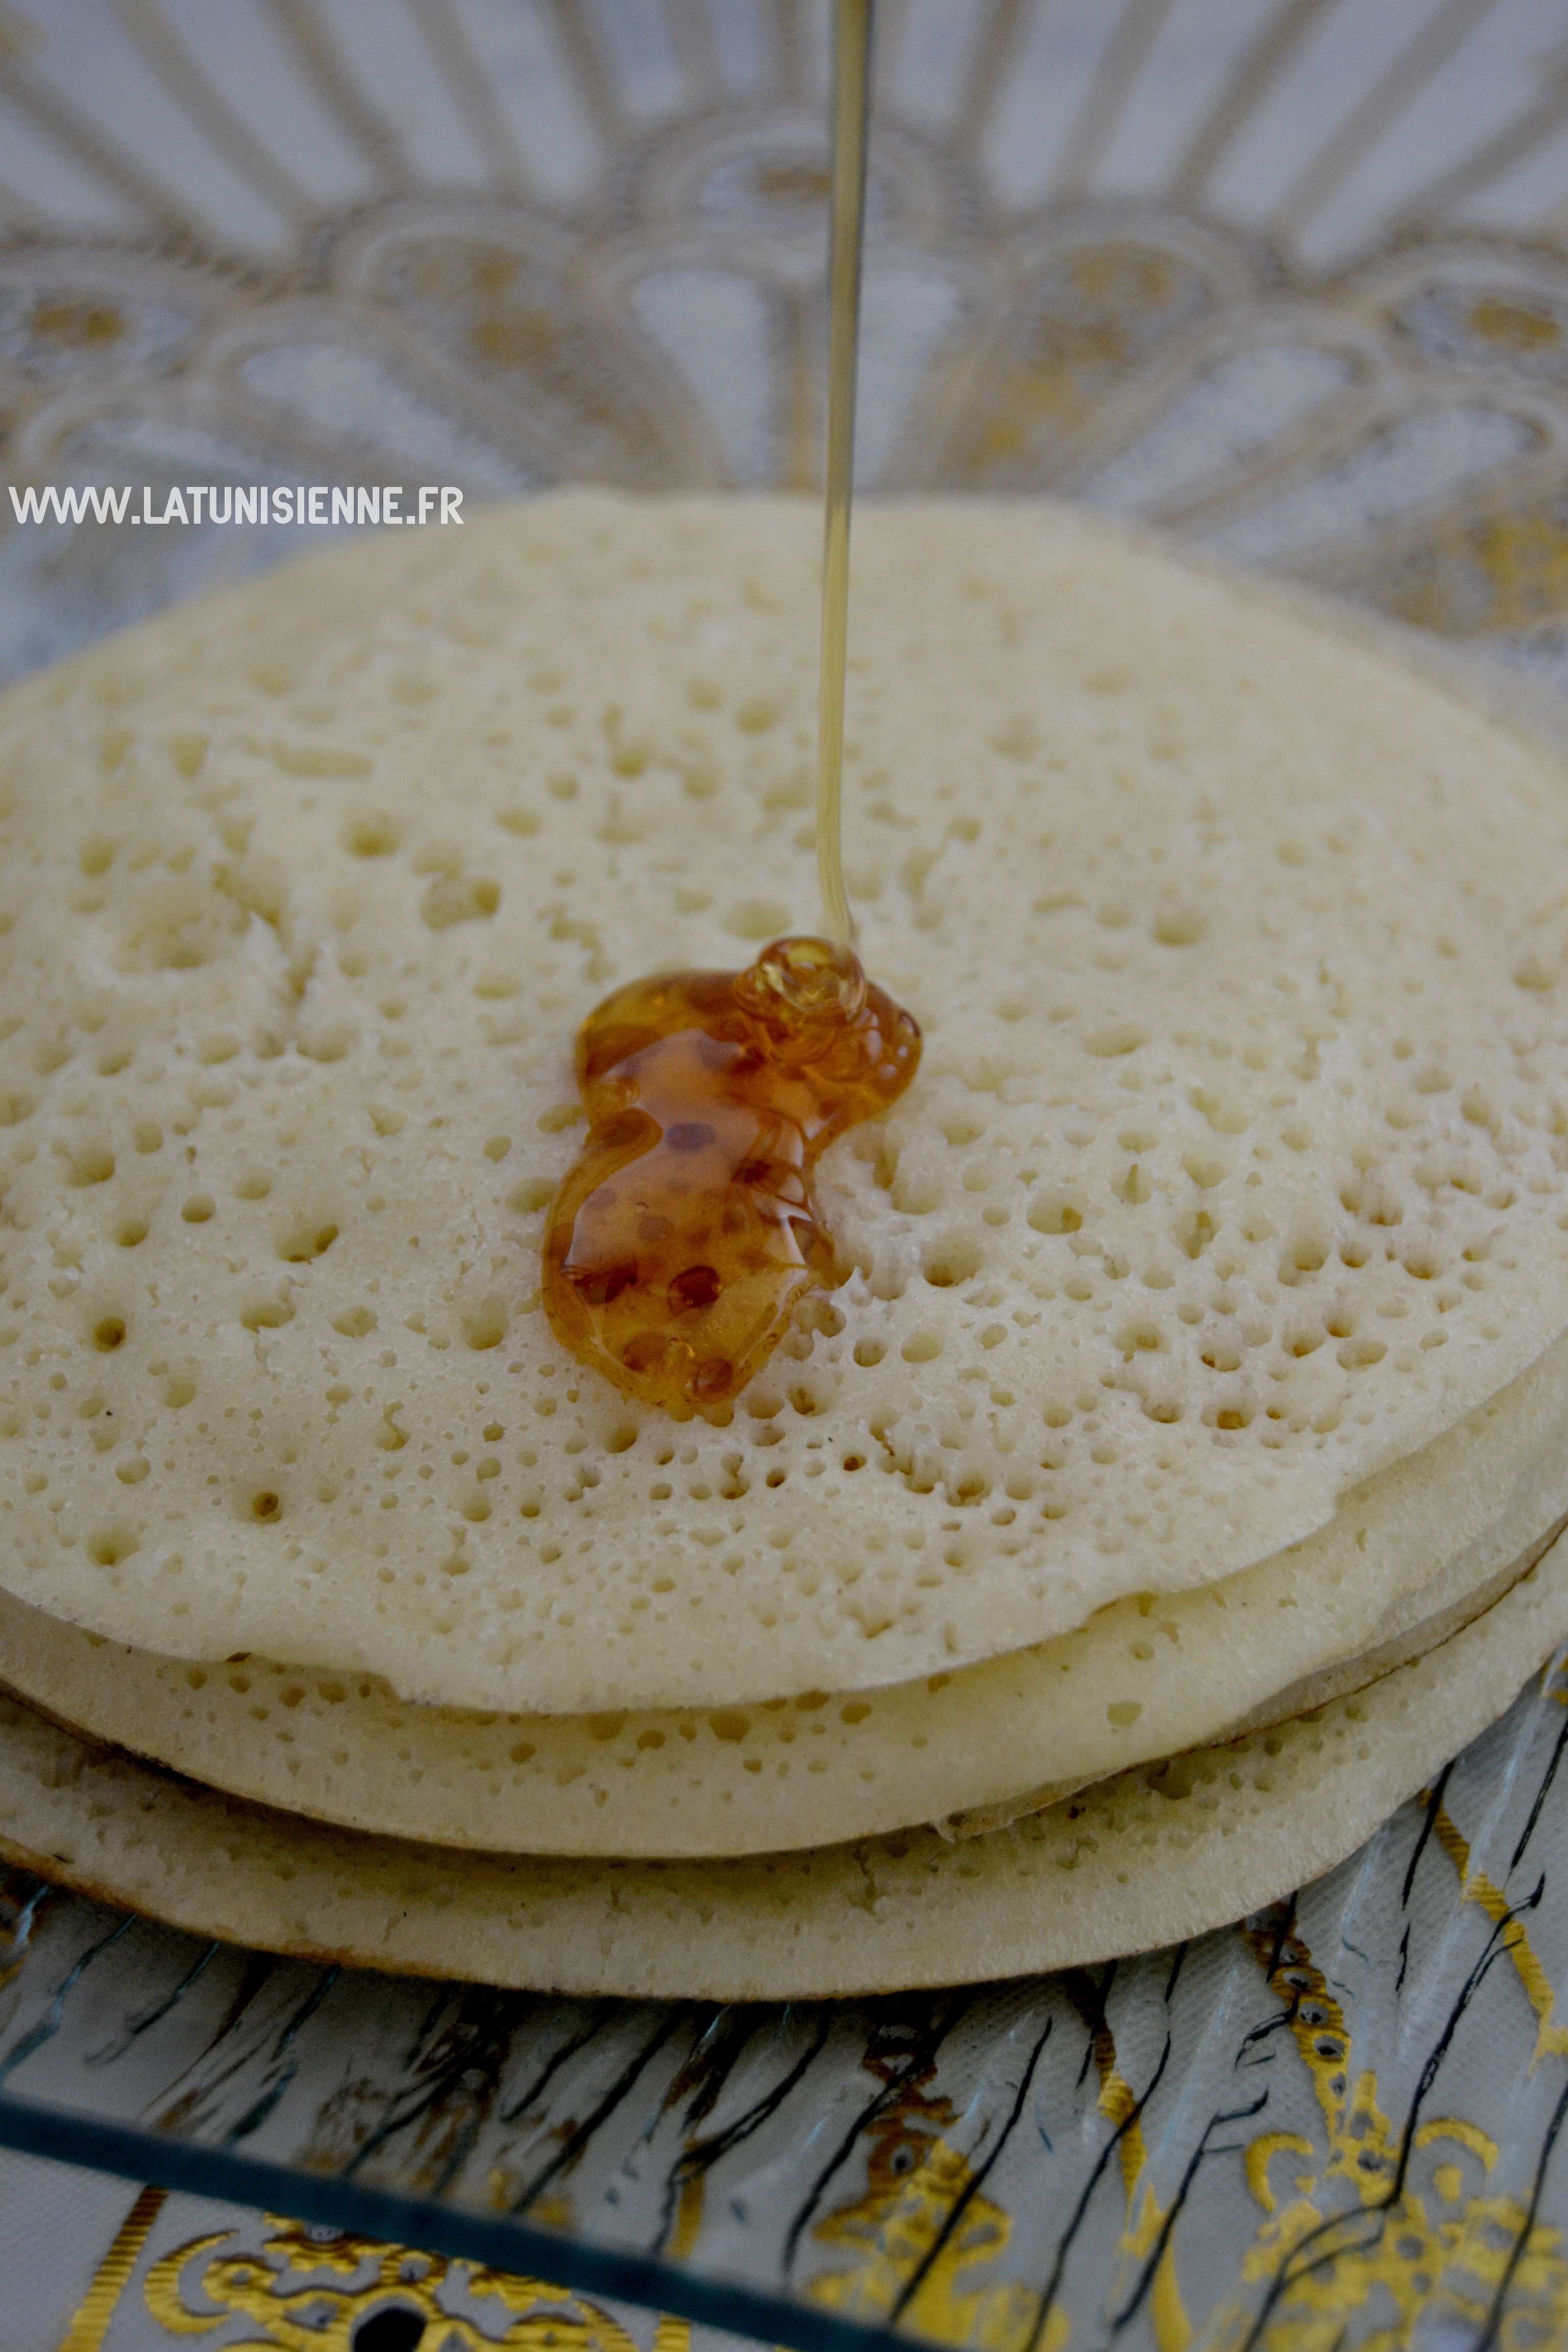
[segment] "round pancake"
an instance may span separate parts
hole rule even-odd
[[[367,1838],[249,1807],[80,1744],[14,1703],[0,1703],[0,1853],[50,1877],[205,1935],[310,1957],[510,1986],[657,1998],[771,2000],[891,1990],[1078,1966],[1193,1937],[1254,1909],[1334,1865],[1510,1703],[1524,1679],[1568,1633],[1568,1541],[1562,1542],[1484,1618],[1362,1695],[1241,1741],[1125,1774],[1049,1811],[963,1843],[923,1832],[812,1853],[700,1864],[499,1859]]]
[[[1563,1534],[1561,1522],[1540,1543],[1479,1588],[1387,1635],[1361,1654],[1310,1674],[1225,1725],[1219,1737],[1226,1744],[1260,1733],[1363,1692],[1440,1646],[1496,1606],[1532,1569]],[[1091,1782],[1074,1781],[1039,1786],[1005,1802],[962,1811],[933,1825],[943,1834],[958,1838],[978,1837],[1075,1796]],[[1195,1752],[1190,1748],[1146,1759],[1144,1769]]]
[[[1008,1817],[1126,1767],[1218,1738],[1249,1717],[1270,1721],[1375,1677],[1362,1657],[1396,1645],[1389,1664],[1415,1654],[1489,1603],[1550,1537],[1568,1507],[1568,1348],[1563,1342],[1447,1437],[1347,1496],[1330,1527],[1277,1559],[1193,1592],[1114,1602],[1075,1633],[1033,1649],[892,1690],[807,1697],[758,1707],[580,1717],[479,1714],[400,1703],[383,1684],[248,1657],[209,1667],[121,1648],[0,1594],[0,1680],[58,1721],[251,1800],[364,1830],[493,1851],[616,1855],[733,1854],[797,1849],[969,1813]]]
[[[725,1427],[643,1412],[561,1354],[538,1305],[541,1211],[575,1151],[573,1033],[610,986],[670,961],[732,965],[816,911],[809,806],[818,518],[804,504],[562,495],[450,531],[343,551],[159,620],[16,690],[0,712],[4,1292],[0,1328],[0,1580],[19,1598],[128,1643],[202,1660],[245,1651],[380,1675],[408,1699],[543,1713],[729,1705],[908,1682],[1066,1633],[1126,1593],[1180,1591],[1233,1573],[1327,1525],[1342,1495],[1454,1427],[1568,1328],[1566,800],[1555,762],[1413,670],[1081,516],[967,503],[872,510],[858,538],[847,849],[869,965],[925,1027],[921,1076],[887,1120],[847,1138],[824,1161],[823,1204],[847,1279],[814,1304]]]

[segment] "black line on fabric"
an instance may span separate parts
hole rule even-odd
[[[572,2167],[600,2126],[631,2092],[643,2071],[685,2021],[686,2011],[676,2008],[668,2013],[652,2036],[624,2067],[600,2102],[582,2122],[574,2127],[555,2154],[528,2185],[513,2198],[509,2210],[521,2214],[552,2179]]]
[[[1471,2348],[1471,2352],[1487,2352],[1497,2343],[1510,2287],[1533,2231],[1547,2170],[1560,2133],[1568,2114],[1568,2081],[1564,2082],[1550,2118],[1533,2178],[1528,2207],[1495,2291],[1482,2332]]]
[[[784,2241],[782,2267],[786,2278],[795,2259],[803,2235],[828,2184],[848,2158],[859,2138],[921,2074],[933,2066],[943,2042],[973,2005],[977,1993],[967,1990],[943,2005],[939,2003],[900,2068],[861,2111],[817,2175],[795,2218]]]
[[[241,1956],[243,1962],[238,1981],[223,2017],[215,2032],[193,2064],[198,2064],[226,2041],[282,1963],[278,1955],[247,1951]]]
[[[895,2326],[948,2242],[994,2165],[1020,2119],[1040,2056],[1053,2029],[1054,2019],[1049,2017],[1032,2048],[1010,2112],[988,2156],[953,2202],[933,2241],[900,2292],[889,2315],[889,2324]]]
[[[456,1990],[450,1985],[444,1983],[436,1988],[419,2020],[402,2062],[405,2067],[417,2066],[421,2053],[437,2030],[438,2021],[443,2014],[453,2003]]]
[[[1382,2236],[1391,2212],[1404,2192],[1418,2118],[1465,2012],[1496,1960],[1510,1948],[1504,1936],[1521,1913],[1537,1908],[1545,1889],[1543,1876],[1527,1899],[1510,1909],[1494,1924],[1482,1953],[1462,1985],[1437,2040],[1426,2059],[1401,2131],[1399,2153],[1392,2178],[1383,2193],[1352,2211],[1325,2218],[1300,2239],[1270,2283],[1240,2352],[1255,2352],[1283,2294],[1301,2280],[1338,2261],[1345,2252],[1369,2250]],[[1338,2229],[1344,2233],[1340,2242],[1304,2260],[1298,2259],[1316,2242],[1321,2242]],[[1352,2225],[1365,2220],[1373,2222],[1372,2235],[1363,2240],[1351,2236]]]
[[[1232,2071],[1247,2063],[1247,2053],[1254,2046],[1291,2027],[1297,2001],[1293,2000],[1289,2008],[1249,2029],[1239,2043]],[[1271,2062],[1273,2053],[1267,2052],[1262,2059],[1251,2063]]]
[[[704,2155],[708,2145],[695,2137],[697,2126],[713,2110],[757,2030],[757,2014],[748,2004],[714,2005],[689,2053],[668,2085],[658,2110],[645,2126],[639,2145],[647,2145],[662,2118],[686,2099],[681,2152],[667,2171],[659,2217],[650,2252],[658,2252],[664,2243],[673,2223],[681,2190],[689,2180],[700,2177],[717,2158]],[[624,2158],[621,2169],[624,2174],[634,2160],[635,2149]],[[697,2015],[710,2005],[694,2004]]]
[[[416,2079],[395,2086],[389,2110],[342,2168],[349,2178],[395,2135],[421,2118],[437,2111],[468,2073],[479,2073],[491,2101],[499,2092],[500,2077],[521,2017],[513,1998],[481,1988],[464,1988],[458,1996],[431,2004],[405,2064],[416,2070]],[[437,2194],[447,2186],[469,2154],[487,2111],[470,2095],[468,2130],[458,2129],[454,2148],[432,2187]]]
[[[1400,1905],[1402,1910],[1407,1906],[1417,1868],[1432,1832],[1437,1811],[1441,1807],[1448,1780],[1454,1768],[1452,1760],[1444,1768],[1429,1793],[1421,1829],[1417,1836],[1402,1887]]]
[[[162,2094],[161,2128],[173,2130],[202,2098],[212,2096],[252,2062],[259,2045],[253,2043],[237,2053],[226,2052],[226,2063],[209,2079],[202,2079],[200,2071],[218,2050],[224,2050],[236,2027],[281,1964],[277,1956],[246,1951],[238,1980],[221,2021],[197,2053],[183,2067]]]
[[[1231,2150],[1213,2150],[1208,2147],[1210,2134],[1220,2126],[1256,2116],[1267,2105],[1270,2091],[1266,2087],[1255,2101],[1242,2108],[1212,2115],[1185,2167],[1174,2198],[1169,2209],[1131,2295],[1122,2310],[1110,2322],[1112,2336],[1120,2335],[1137,2314],[1151,2287],[1200,2165],[1209,2154],[1226,2153]]]
[[[241,1979],[221,2025],[165,2092],[161,2127],[172,2130],[205,2101],[210,2101],[259,2058],[263,2065],[279,2065],[298,2032],[342,1974],[336,1963],[314,1971],[308,1990],[278,2032],[269,2054],[266,2053],[267,2031],[247,2046],[233,2049],[228,2037],[274,1974],[279,1964],[274,1956],[248,1954]],[[227,2139],[243,2138],[260,2126],[295,2078],[299,2062],[291,2057],[276,2080],[253,2096],[251,2105],[225,2135]],[[226,2063],[205,2077],[199,2071],[220,2050]],[[181,2084],[186,2086],[171,2098]]]
[[[1509,1873],[1518,1866],[1536,1829],[1544,1802],[1555,1779],[1568,1739],[1568,1712],[1566,1710],[1548,1765],[1539,1787],[1523,1831],[1510,1861]]]
[[[118,2037],[103,2043],[89,2054],[91,2063],[112,2063],[124,2055],[135,2040],[167,2016],[199,1979],[224,1947],[216,1940],[209,1941],[204,1950],[170,1991],[145,2009],[134,2012],[121,2025]]]
[[[1078,2087],[1082,2085],[1094,2055],[1094,2043],[1099,2032],[1106,2023],[1106,2010],[1110,1993],[1117,1973],[1118,1962],[1113,1958],[1107,1966],[1098,1987],[1088,1971],[1074,1969],[1068,1971],[1068,1979],[1081,1979],[1089,1984],[1092,1998],[1086,2003],[1080,2003],[1069,1990],[1069,1997],[1078,2010],[1088,2037],[1083,2059],[1077,2080]]]
[[[497,2107],[497,2119],[508,2126],[517,2123],[545,2091],[561,2067],[595,2040],[623,2003],[605,1998],[595,2004],[589,2024],[577,2035],[571,2037],[551,2056],[526,2092],[503,2107]]]
[[[1273,1918],[1268,1958],[1261,1968],[1267,1984],[1281,1968],[1287,1943],[1294,1933],[1297,1916],[1298,1896],[1293,1893],[1272,1907]]]
[[[0,2063],[0,2084],[58,2031],[66,2002],[79,1979],[99,1957],[120,1940],[135,1922],[129,1915],[76,1958],[40,2018]]]
[[[251,2106],[224,2136],[232,2144],[250,2136],[270,2116],[298,2075],[299,2059],[293,2046],[300,2031],[323,2000],[342,1971],[336,1964],[327,1969],[283,2027],[273,2048],[271,2063],[279,2068],[274,2081],[258,2095]],[[289,2053],[286,2064],[282,2063],[285,2052]]]
[[[810,2044],[780,2081],[732,2123],[709,2141],[701,2142],[685,2151],[670,2172],[653,2252],[663,2246],[670,2230],[679,2196],[687,2180],[706,2172],[771,2118],[824,2050],[833,2023],[831,2009],[824,2008]]]
[[[1082,2225],[1091,2199],[1123,2137],[1139,2120],[1157,2088],[1172,2053],[1173,2039],[1168,2031],[1162,2053],[1149,2084],[1101,2148],[1093,2168],[1079,2195],[1067,2229],[1058,2246],[1052,2267],[1044,2287],[1035,2323],[1021,2352],[1038,2352],[1047,2319],[1052,2310],[1068,2254]]]
[[[657,2129],[659,2117],[686,2102],[681,2122],[689,2140],[700,2124],[713,2111],[746,2051],[761,2028],[762,2017],[756,2005],[691,2003],[689,2010],[694,2020],[709,2010],[708,2021],[695,2033],[692,2048],[666,2089],[658,2114],[644,2129],[645,2141]]]

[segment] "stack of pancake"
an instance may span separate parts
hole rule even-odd
[[[609,989],[650,971],[738,965],[815,916],[811,799],[818,516],[805,502],[564,495],[315,560],[111,641],[0,704],[0,1853],[185,1926],[257,1944],[518,1985],[742,1999],[912,1985],[1100,1959],[1218,1925],[1331,1865],[1506,1705],[1568,1631],[1568,781],[1553,753],[1342,624],[1060,509],[934,502],[869,510],[858,527],[845,845],[868,968],[922,1024],[922,1066],[894,1110],[832,1148],[818,1182],[837,1268],[731,1412],[682,1422],[631,1401],[562,1349],[540,1306],[540,1234],[581,1134],[574,1034]]]

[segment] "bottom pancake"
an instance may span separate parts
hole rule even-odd
[[[717,1862],[629,1863],[487,1856],[339,1831],[229,1799],[75,1739],[15,1702],[0,1703],[0,1853],[51,1879],[203,1935],[304,1957],[517,1988],[637,1997],[773,2000],[890,1990],[1081,1966],[1196,1936],[1254,1910],[1340,1863],[1459,1748],[1503,1713],[1530,1673],[1568,1635],[1568,1538],[1563,1538],[1484,1616],[1371,1688],[1266,1731],[1130,1771],[1010,1826],[955,1843],[926,1830],[806,1853]]]
[[[1303,1677],[1273,1698],[1224,1726],[1222,1739],[1202,1743],[1144,1765],[1144,1771],[1159,1769],[1161,1762],[1236,1743],[1358,1695],[1449,1642],[1456,1633],[1489,1612],[1553,1547],[1564,1530],[1558,1526],[1517,1560],[1481,1587],[1357,1656]],[[958,1812],[937,1825],[944,1834],[965,1838],[985,1835],[1036,1811],[1078,1796],[1093,1783],[1077,1782],[1036,1790],[1005,1803]]]

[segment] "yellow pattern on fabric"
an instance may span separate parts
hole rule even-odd
[[[260,2251],[215,2254],[213,2250],[234,2240],[231,2231],[195,2240],[161,2258],[149,2272],[143,2293],[147,2311],[163,2327],[179,2336],[205,2333],[237,2315],[258,2325],[264,2333],[247,2341],[287,2352],[351,2352],[355,2331],[370,2312],[391,2305],[439,2325],[443,2347],[478,2352],[637,2352],[630,2333],[597,2305],[546,2282],[347,2234],[321,2242],[299,2225],[273,2220]],[[659,2318],[651,2352],[689,2352],[689,2325],[682,2320]],[[451,2307],[454,2290],[469,2301],[490,2305],[482,2326]],[[186,2275],[204,2255],[211,2255],[192,2282]],[[504,2315],[510,2324],[495,2333],[494,2319]]]
[[[1552,346],[1562,341],[1562,330],[1557,320],[1540,309],[1531,308],[1516,300],[1493,298],[1476,302],[1469,314],[1469,326],[1482,339],[1516,351],[1530,351]]]
[[[679,2183],[676,2213],[668,2248],[671,2259],[685,2260],[693,2252],[705,2215],[706,2173],[695,2172],[687,2175]]]
[[[854,2267],[817,2276],[806,2289],[812,2299],[855,2319],[889,2319],[941,2342],[977,2347],[980,2352],[1064,2352],[1072,2328],[1066,2311],[1057,2305],[1041,2320],[1042,2294],[1017,2282],[970,2288],[963,2274],[1005,2252],[1014,2227],[1005,2210],[975,2190],[973,2167],[941,2133],[954,2118],[951,2102],[921,2089],[931,2068],[870,2128],[867,2186],[860,2196],[826,2215],[813,2230],[818,2242],[847,2248],[858,2258]],[[1159,2239],[1168,2213],[1143,2178],[1148,2155],[1136,2109],[1139,2096],[1118,2069],[1114,2038],[1090,1979],[1074,1970],[1062,1983],[1088,2029],[1099,2078],[1100,2112],[1120,2133],[1118,2150],[1128,2210],[1113,2255],[1121,2300]],[[1158,2352],[1185,2352],[1194,2335],[1178,2288],[1173,2237],[1161,2254],[1150,2292],[1149,2311]],[[942,2234],[962,2200],[963,2214],[944,2243]]]
[[[59,2347],[59,2352],[98,2352],[124,2290],[169,2192],[148,2184],[140,2189],[79,2304]]]
[[[981,2193],[971,2196],[959,2224],[933,2257],[942,2229],[974,2177],[967,2159],[931,2126],[953,2119],[946,2100],[925,2101],[918,2093],[873,2126],[867,2187],[862,2196],[824,2218],[813,2233],[821,2242],[844,2246],[859,2257],[854,2268],[817,2277],[807,2290],[813,2300],[850,2317],[871,2320],[889,2317],[922,2264],[930,2263],[900,2315],[900,2324],[942,2341],[981,2347],[981,2352],[1020,2352],[1034,2333],[1040,2298],[1019,2284],[968,2289],[961,2283],[964,2273],[1002,2254],[1012,2233],[1011,2217]],[[1068,2333],[1064,2315],[1055,2314],[1040,2337],[1038,2352],[1060,2352]]]
[[[1148,2158],[1134,2091],[1118,2068],[1114,2038],[1100,1999],[1088,1978],[1074,1970],[1064,1980],[1068,1995],[1091,2032],[1091,2046],[1100,2085],[1099,2103],[1102,2114],[1121,2132],[1118,2153],[1128,2205],[1127,2218],[1112,2256],[1118,2273],[1146,2257],[1159,2239],[1169,2212],[1142,2177]],[[1182,2300],[1177,2275],[1174,2233],[1162,2252],[1150,2290],[1150,2315],[1158,2352],[1185,2352],[1194,2331]]]
[[[1031,458],[1043,428],[1071,431],[1084,425],[1109,382],[1126,373],[1140,356],[1139,321],[1173,309],[1179,289],[1172,262],[1163,254],[1118,244],[1078,253],[1068,260],[1059,281],[1031,320],[1022,347],[998,367],[984,402],[976,404],[956,454],[957,471],[980,480],[999,466]]]
[[[1555,1994],[1521,1919],[1510,1916],[1512,1907],[1504,1895],[1484,1874],[1470,1871],[1468,1845],[1445,1810],[1439,1806],[1434,1815],[1434,1832],[1456,1868],[1463,1897],[1475,1902],[1500,1930],[1500,1941],[1508,1952],[1539,2022],[1531,2067],[1544,2055],[1568,2056],[1568,2028],[1552,2022]]]
[[[1568,531],[1554,507],[1498,514],[1478,521],[1449,524],[1434,538],[1432,559],[1415,580],[1392,600],[1395,614],[1414,625],[1455,637],[1531,628],[1559,614],[1568,604]],[[1479,614],[1475,607],[1481,597],[1489,600]]]
[[[1390,2199],[1399,2165],[1400,2136],[1378,2105],[1376,2075],[1368,2069],[1351,2080],[1343,2013],[1300,1937],[1257,1928],[1244,1932],[1273,1990],[1289,2003],[1289,2030],[1310,2074],[1325,2126],[1322,2147],[1291,2130],[1259,2134],[1244,2154],[1246,2184],[1266,2217],[1240,2266],[1240,2279],[1253,2288],[1273,2285],[1310,2236],[1317,2263],[1288,2281],[1260,2335],[1256,2336],[1258,2297],[1226,2302],[1211,2317],[1204,2339],[1216,2352],[1237,2352],[1244,2343],[1261,2352],[1335,2352],[1353,2317],[1372,2310],[1395,2314],[1393,2323],[1357,2339],[1359,2352],[1397,2352],[1419,2316],[1431,2326],[1439,2313],[1474,2327],[1484,2324],[1526,2222],[1517,2200],[1486,2195],[1483,2183],[1498,2159],[1497,2143],[1475,2124],[1459,2117],[1430,2118],[1416,2128],[1400,2193]],[[1568,2336],[1568,2272],[1559,2231],[1533,2225],[1510,2280],[1510,2343],[1559,2343]],[[1347,2206],[1340,2183],[1349,2183],[1357,2201]]]

